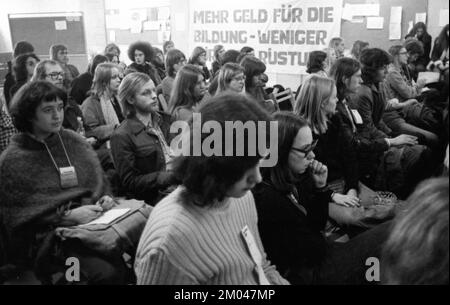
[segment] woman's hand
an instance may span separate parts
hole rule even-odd
[[[104,196],[95,204],[99,206],[104,210],[102,211],[107,211],[117,206],[117,204],[115,200],[109,196]]]
[[[96,205],[86,205],[72,210],[68,215],[63,217],[63,222],[68,223],[74,224],[75,225],[79,225],[88,223],[98,218],[102,214],[103,210],[102,206]]]
[[[332,198],[333,202],[339,205],[347,207],[359,207],[360,205],[360,200],[358,197],[350,195],[345,195],[337,193],[333,193]]]
[[[97,141],[97,139],[93,137],[88,137],[90,138],[86,138],[86,141],[92,146],[96,145]]]
[[[404,134],[392,139],[389,139],[390,145],[394,146],[411,145],[417,145],[418,143],[418,138],[414,136],[408,135],[404,135]]]
[[[316,160],[312,161],[309,167],[310,171],[311,174],[315,184],[316,188],[322,188],[326,186],[327,185],[327,181],[328,171],[327,166]]]
[[[347,195],[355,197],[358,197],[358,191],[355,189],[349,189],[349,192],[348,190]]]

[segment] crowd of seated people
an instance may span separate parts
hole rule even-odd
[[[366,277],[368,257],[380,257],[384,284],[448,284],[448,177],[448,156],[448,24],[433,44],[424,24],[418,23],[401,44],[392,45],[388,50],[373,48],[363,41],[356,41],[351,52],[346,53],[344,39],[332,38],[326,49],[310,52],[307,65],[308,76],[292,92],[292,106],[280,107],[275,94],[286,87],[270,83],[264,62],[257,58],[251,46],[228,50],[222,45],[215,46],[213,65],[207,64],[207,50],[199,45],[190,53],[179,51],[171,41],[166,42],[161,50],[144,41],[132,42],[127,53],[131,64],[127,66],[121,59],[121,49],[110,43],[103,53],[94,55],[86,72],[80,74],[77,68],[69,64],[67,46],[54,44],[50,50],[51,59],[40,61],[30,43],[18,42],[6,81],[0,119],[0,281],[7,281],[12,267],[18,274],[30,268],[43,284],[53,284],[51,272],[69,256],[81,259],[82,283],[93,284],[212,285],[245,284],[370,284]],[[55,235],[55,229],[84,225],[116,206],[118,198],[135,199],[154,207],[129,262],[121,256],[107,256],[76,240],[64,240]],[[242,123],[246,132],[217,137],[215,132],[220,129],[226,133],[229,122]],[[418,77],[423,70],[439,72],[439,81],[429,85]],[[262,165],[273,157],[278,161],[269,168]],[[381,204],[386,193],[393,199],[389,203]],[[70,172],[63,176],[61,168]]]

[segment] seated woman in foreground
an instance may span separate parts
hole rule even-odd
[[[138,284],[181,285],[191,284],[196,285],[227,285],[288,284],[267,260],[259,235],[257,224],[258,219],[254,200],[250,190],[261,181],[259,166],[262,156],[251,154],[246,148],[243,156],[238,156],[236,145],[233,145],[232,156],[225,156],[226,145],[226,137],[222,136],[219,143],[215,143],[214,148],[223,156],[206,156],[207,151],[203,151],[201,156],[183,156],[176,160],[175,172],[182,182],[181,186],[156,205],[148,221],[141,238],[136,257],[135,268]],[[224,131],[225,121],[239,121],[249,123],[267,122],[271,119],[258,105],[242,95],[224,95],[207,101],[199,112],[202,116],[202,123],[215,120]],[[258,133],[245,136],[244,143],[255,140],[259,139]],[[206,144],[211,132],[200,134],[202,144]],[[193,144],[187,147],[192,152]],[[247,248],[248,243],[252,252]],[[189,131],[186,136],[191,136]]]

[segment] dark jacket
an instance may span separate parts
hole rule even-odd
[[[430,61],[430,57],[432,41],[432,37],[428,34],[426,34],[419,38],[418,37],[414,35],[408,35],[404,38],[406,39],[410,38],[414,38],[421,42],[424,48],[424,54],[417,59],[416,64],[421,64],[425,66],[426,67]]]
[[[74,99],[73,99],[69,97],[66,105],[64,111],[64,116],[63,127],[67,129],[70,129],[74,131],[77,131],[79,127],[78,120],[77,118],[80,117],[83,119],[83,123],[84,123],[83,114],[80,107],[79,106]],[[85,126],[84,125],[85,129],[89,127]]]
[[[7,109],[9,109],[11,99],[10,92],[11,89],[15,84],[16,83],[13,75],[11,72],[8,72],[5,77],[5,80],[3,90],[4,95]]]
[[[126,76],[127,75],[134,72],[138,72],[146,74],[151,78],[154,83],[155,87],[159,85],[162,81],[156,69],[152,64],[146,63],[144,64],[146,65],[139,65],[134,62],[128,66],[125,72]]]
[[[111,149],[116,170],[120,178],[122,190],[121,191],[131,198],[143,200],[150,204],[154,204],[159,196],[159,191],[163,191],[168,185],[167,179],[166,164],[164,153],[157,135],[147,129],[141,121],[135,117],[129,117],[116,129],[111,138]],[[159,126],[169,146],[169,137],[171,117],[167,114],[158,112],[152,119],[159,121]]]
[[[320,265],[327,253],[327,244],[321,232],[325,227],[328,216],[328,206],[332,192],[327,191],[323,192],[314,191],[310,183],[301,184],[303,190],[298,190],[299,195],[297,200],[290,199],[289,194],[277,190],[272,184],[263,182],[253,190],[258,214],[258,226],[262,242],[270,261],[275,265],[282,276],[293,282],[312,283],[314,276],[314,269]]]
[[[378,166],[380,156],[389,149],[389,146],[385,139],[389,137],[385,132],[390,133],[390,130],[382,120],[386,105],[383,93],[374,85],[363,84],[363,85],[359,87],[356,94],[353,94],[348,97],[349,104],[353,109],[357,109],[363,120],[363,124],[358,127],[358,133],[361,139],[359,150],[359,162],[360,174],[373,174]]]
[[[73,80],[72,85],[71,93],[70,94],[76,102],[80,105],[84,102],[84,100],[88,98],[88,93],[91,89],[93,82],[93,75],[92,75],[88,72],[82,74]]]

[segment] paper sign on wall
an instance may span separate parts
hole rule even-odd
[[[354,4],[349,6],[352,13],[352,16],[379,16],[380,14],[380,4]]]
[[[389,29],[389,39],[392,40],[400,40],[401,38],[401,24],[396,24],[391,23]]]
[[[55,21],[55,26],[56,30],[67,30],[67,22],[64,20],[60,20],[62,21]]]
[[[384,17],[367,17],[367,29],[383,29],[384,23]]]
[[[449,9],[442,9],[444,10],[440,10],[440,13],[439,26],[442,27],[448,24],[449,18]]]
[[[398,7],[391,7],[391,12],[390,23],[393,24],[401,24],[402,20],[402,7],[400,6],[396,6]]]
[[[426,23],[427,15],[426,13],[418,13],[416,14],[415,23],[421,22]]]

